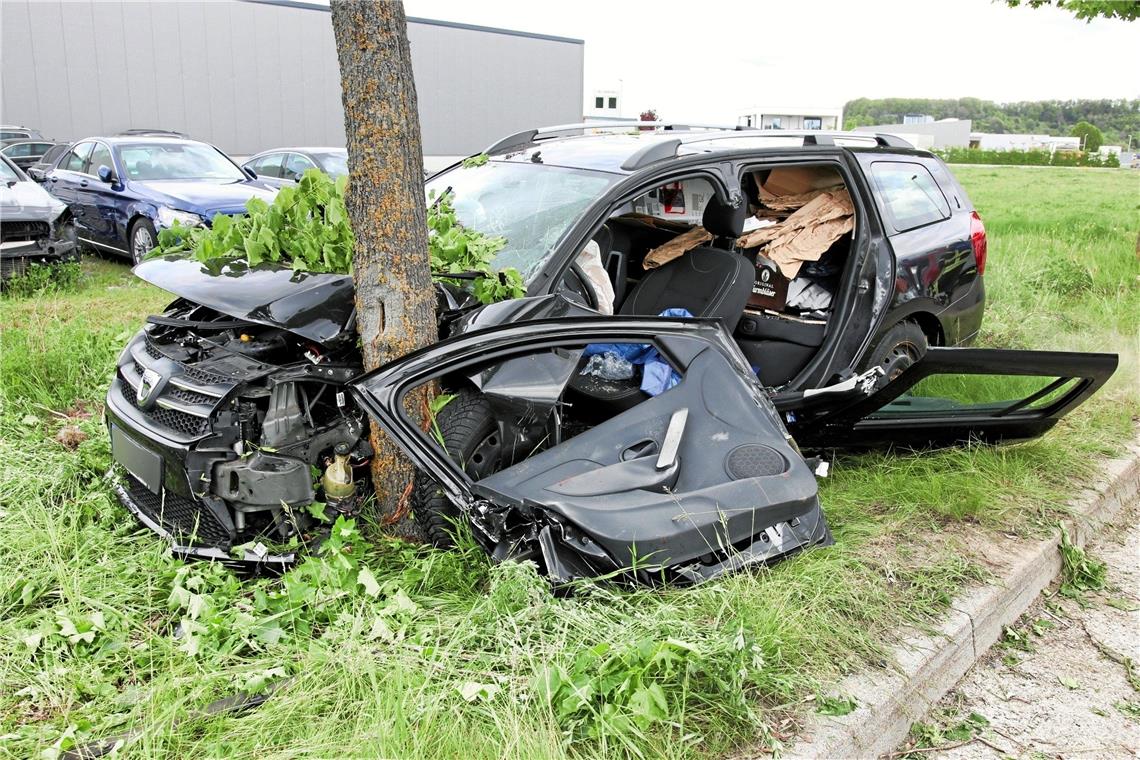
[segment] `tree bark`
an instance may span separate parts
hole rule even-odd
[[[371,1],[331,0],[331,14],[341,74],[349,173],[346,204],[355,239],[353,258],[357,327],[361,341],[365,369],[372,369],[437,340],[434,290],[431,278],[423,185],[421,136],[403,3],[392,0]],[[423,539],[407,512],[414,470],[409,461],[373,421],[371,438],[375,453],[372,465],[380,522],[398,536]],[[424,405],[412,398],[415,415]]]

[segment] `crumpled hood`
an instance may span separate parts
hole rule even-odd
[[[270,204],[276,194],[276,190],[254,181],[195,180],[191,181],[157,180],[131,183],[136,187],[144,190],[157,204],[204,215],[210,218],[217,212],[230,213],[244,210],[247,200],[257,196]]]
[[[0,212],[5,220],[20,221],[40,221],[53,222],[66,208],[66,204],[50,195],[37,183],[30,181],[17,181],[12,186],[0,185]]]
[[[351,275],[296,272],[289,268],[266,264],[251,268],[243,262],[235,262],[213,270],[195,260],[178,256],[168,256],[144,261],[132,270],[141,279],[173,294],[233,317],[284,329],[315,342],[327,344],[345,336],[346,331],[354,322],[354,289]]]

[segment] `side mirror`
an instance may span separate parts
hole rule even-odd
[[[258,175],[256,173],[252,168],[246,166],[242,167],[243,171],[248,175],[250,179],[254,179],[254,180],[258,179]]]
[[[105,183],[110,184],[114,182],[115,178],[112,169],[105,165],[101,165],[98,169],[97,173],[100,180]]]
[[[37,182],[42,183],[45,178],[45,174],[43,170],[34,168],[29,168],[26,172],[31,179]]]

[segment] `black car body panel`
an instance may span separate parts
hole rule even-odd
[[[669,580],[696,582],[739,567],[832,540],[819,507],[815,476],[795,450],[777,414],[725,329],[716,323],[636,318],[563,318],[480,329],[418,351],[350,384],[358,399],[418,465],[432,474],[471,519],[492,556],[539,556],[551,577],[559,581],[634,568],[647,580],[659,574]],[[403,411],[408,391],[432,377],[460,373],[503,359],[494,369],[514,376],[514,382],[503,383],[517,403],[553,405],[576,370],[582,346],[616,340],[654,342],[684,376],[678,385],[560,444],[555,445],[474,483]],[[528,351],[559,350],[569,371],[530,361]]]
[[[136,266],[133,272],[143,280],[186,299],[235,317],[288,330],[323,345],[340,339],[351,326],[354,312],[354,291],[351,277],[347,275],[298,272],[283,267],[264,265],[251,268],[240,262],[231,263],[214,270],[193,259],[177,257],[163,257],[148,260]]]

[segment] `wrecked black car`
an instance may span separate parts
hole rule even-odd
[[[122,353],[106,405],[121,500],[144,524],[174,541],[177,555],[279,570],[295,557],[266,547],[319,533],[314,508],[352,514],[368,487],[368,416],[374,417],[418,465],[412,512],[434,542],[447,547],[461,522],[495,559],[530,559],[556,582],[620,572],[644,581],[692,583],[832,541],[816,492],[827,450],[1027,439],[1042,434],[1104,383],[1116,368],[1116,355],[963,348],[978,332],[984,303],[985,231],[967,197],[939,159],[886,136],[712,129],[657,125],[624,135],[581,125],[520,132],[487,149],[487,160],[459,164],[427,180],[428,193],[450,193],[461,224],[507,240],[494,265],[518,269],[527,285],[526,297],[483,306],[455,283],[438,283],[440,342],[365,374],[356,341],[351,277],[235,263],[211,271],[192,259],[162,257],[136,266],[136,275],[178,296],[163,314],[151,317]],[[407,411],[411,393],[434,388],[443,402],[427,431]]]

